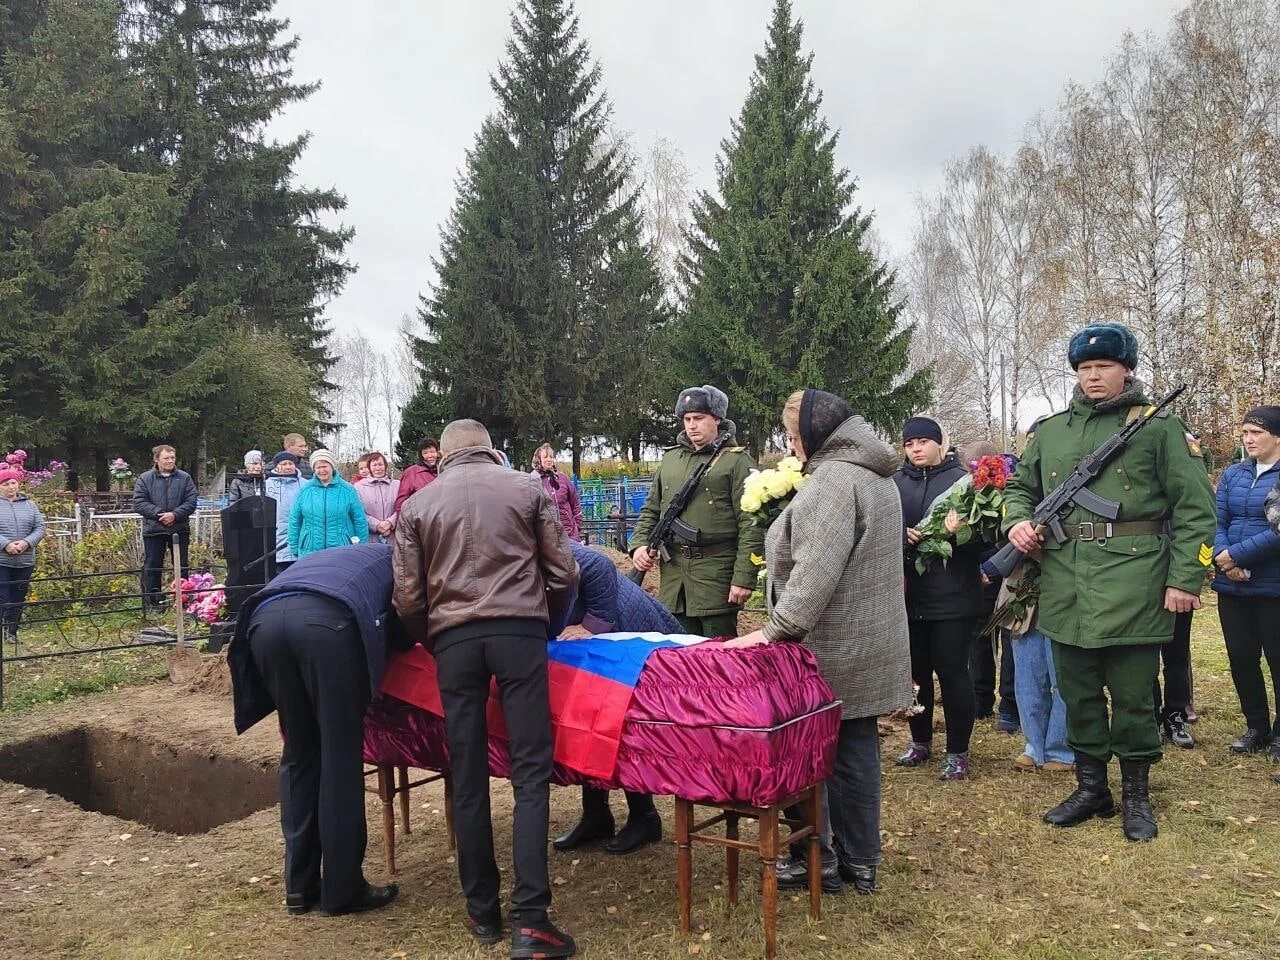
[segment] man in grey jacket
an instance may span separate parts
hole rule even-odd
[[[190,475],[176,466],[176,451],[171,445],[161,444],[152,448],[154,467],[137,478],[133,498],[134,511],[141,515],[144,550],[144,563],[141,580],[145,608],[151,611],[163,608],[166,594],[161,590],[161,576],[166,552],[170,552],[173,534],[178,536],[180,558],[171,558],[171,562],[184,578],[189,574],[189,518],[197,509],[197,490]]]

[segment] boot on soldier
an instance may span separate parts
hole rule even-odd
[[[1077,788],[1061,803],[1045,813],[1043,819],[1045,823],[1058,827],[1072,827],[1085,822],[1093,817],[1109,818],[1115,815],[1114,799],[1108,783],[1107,764],[1101,760],[1081,753],[1076,753]]]
[[[1121,759],[1120,764],[1122,775],[1122,803],[1123,827],[1126,838],[1132,841],[1147,841],[1155,839],[1159,833],[1149,795],[1149,773],[1151,764],[1149,760]]]

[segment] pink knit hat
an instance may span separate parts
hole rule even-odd
[[[12,480],[23,481],[25,473],[21,468],[5,463],[0,463],[0,484]]]

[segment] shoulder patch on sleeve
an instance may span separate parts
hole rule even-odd
[[[1193,433],[1184,430],[1184,436],[1190,455],[1197,458],[1203,458],[1203,452],[1200,442]]]

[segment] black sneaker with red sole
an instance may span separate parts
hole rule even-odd
[[[511,960],[552,960],[574,956],[576,952],[576,944],[573,938],[560,930],[548,920],[540,923],[518,923],[513,927],[510,954]]]

